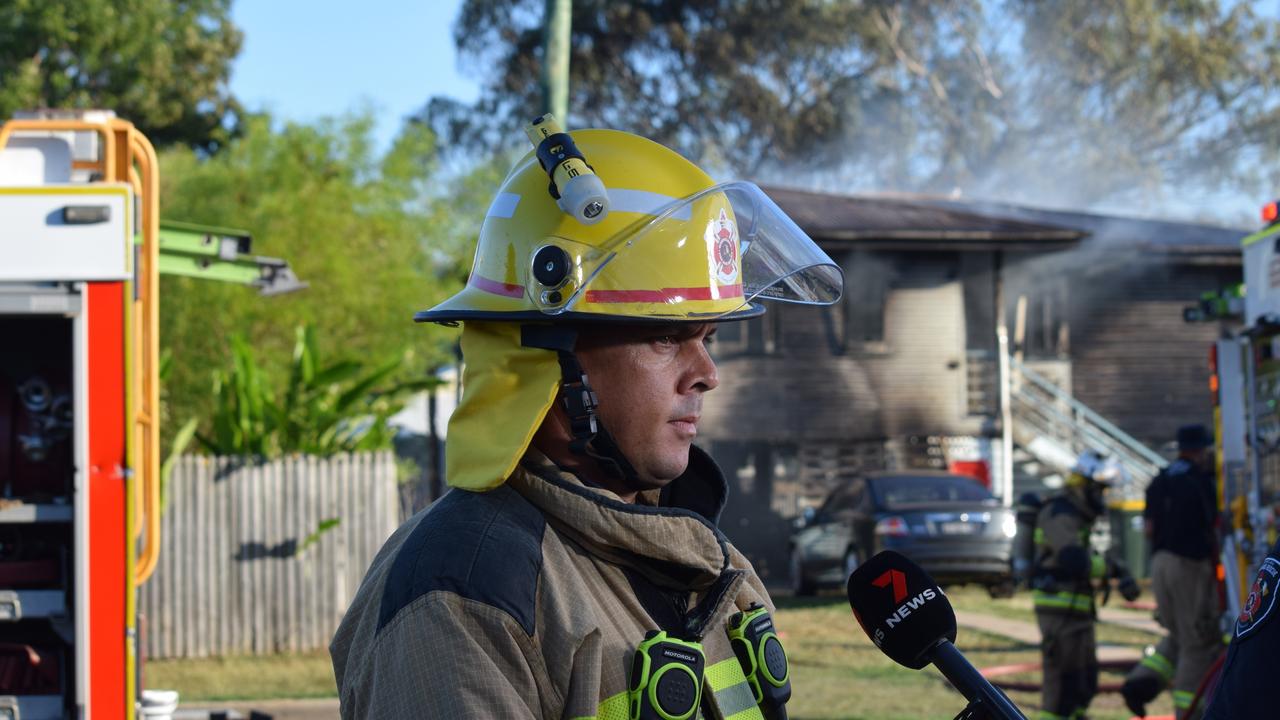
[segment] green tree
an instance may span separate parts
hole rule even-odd
[[[407,355],[396,379],[421,376],[428,369],[449,362],[456,331],[434,325],[414,326],[411,315],[456,291],[465,275],[457,269],[464,241],[448,215],[453,185],[440,190],[435,183],[434,136],[423,124],[407,124],[388,151],[380,155],[371,148],[372,117],[366,114],[307,125],[289,123],[276,132],[266,116],[248,119],[243,135],[214,157],[202,157],[187,149],[172,149],[161,156],[162,207],[165,217],[249,229],[255,237],[255,253],[286,258],[309,289],[283,296],[261,297],[246,288],[187,278],[162,278],[161,341],[173,354],[173,369],[165,390],[172,418],[200,417],[207,428],[214,411],[210,371],[230,364],[230,337],[241,336],[253,348],[263,367],[263,381],[275,387],[286,387],[296,325],[315,326],[322,355],[347,357],[376,364]]]
[[[1257,3],[1210,0],[907,0],[903,2],[747,0],[730,4],[713,0],[575,0],[573,9],[569,125],[618,127],[644,134],[726,174],[839,187],[1051,197],[1060,204],[1148,198],[1169,186],[1185,190],[1219,187],[1226,181],[1254,180],[1280,146],[1280,22],[1253,9]],[[520,139],[519,125],[539,108],[542,0],[467,0],[453,31],[463,63],[480,70],[484,91],[474,107],[438,98],[430,101],[423,115],[466,148]]]
[[[232,338],[233,362],[230,371],[215,370],[212,392],[217,402],[210,434],[196,436],[209,452],[222,456],[235,455],[271,458],[294,452],[321,456],[389,447],[394,433],[387,421],[401,410],[410,394],[436,385],[435,378],[391,382],[402,361],[398,356],[376,365],[347,359],[324,364],[313,327],[301,326],[295,330],[296,340],[286,383],[278,387],[268,383],[251,347],[240,337]]]
[[[156,144],[184,143],[210,151],[223,144],[240,108],[227,87],[231,63],[240,50],[242,35],[230,20],[230,0],[8,0],[0,4],[0,118],[10,117],[15,110],[46,107],[69,108],[106,108],[135,123]]]

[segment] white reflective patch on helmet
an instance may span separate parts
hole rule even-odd
[[[627,189],[609,188],[608,193],[611,212],[628,212],[655,216],[661,214],[669,207],[681,202],[679,198],[648,191]],[[686,205],[681,205],[670,216],[682,220],[689,220],[691,216],[691,208]]]
[[[487,212],[486,217],[508,219],[514,216],[517,207],[521,199],[519,194],[504,192],[499,192],[495,196]]]

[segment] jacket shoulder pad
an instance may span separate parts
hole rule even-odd
[[[531,636],[534,632],[537,586],[543,563],[542,548],[545,520],[540,511],[508,486],[481,493],[457,489],[450,491],[423,515],[399,550],[388,573],[381,600],[378,623],[379,631],[412,602],[432,591],[443,590],[505,611]]]

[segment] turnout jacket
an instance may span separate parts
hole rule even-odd
[[[1093,616],[1095,611],[1093,598],[1094,590],[1092,581],[1106,576],[1106,562],[1102,556],[1092,552],[1089,537],[1095,516],[1085,508],[1083,499],[1076,493],[1068,491],[1052,496],[1040,511],[1035,534],[1037,561],[1033,578],[1033,603],[1036,611],[1057,614]]]
[[[626,503],[610,492],[590,487],[530,449],[506,484],[484,494],[455,489],[401,526],[376,556],[330,646],[344,718],[626,718],[628,674],[634,650],[649,630],[662,629],[701,641],[706,662],[701,716],[737,720],[762,717],[725,632],[729,615],[756,602],[774,610],[763,585],[743,555],[730,545],[714,524],[728,494],[725,479],[710,457],[694,446],[687,471],[661,491],[643,492],[639,504]]]

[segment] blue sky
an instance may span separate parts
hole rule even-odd
[[[380,117],[376,137],[384,148],[398,129],[401,119],[422,107],[432,95],[447,95],[470,101],[479,93],[475,79],[459,74],[451,33],[461,0],[359,0],[239,0],[232,5],[232,19],[244,32],[244,46],[233,67],[231,90],[250,110],[267,110],[280,119],[305,121],[338,114],[370,104]]]

